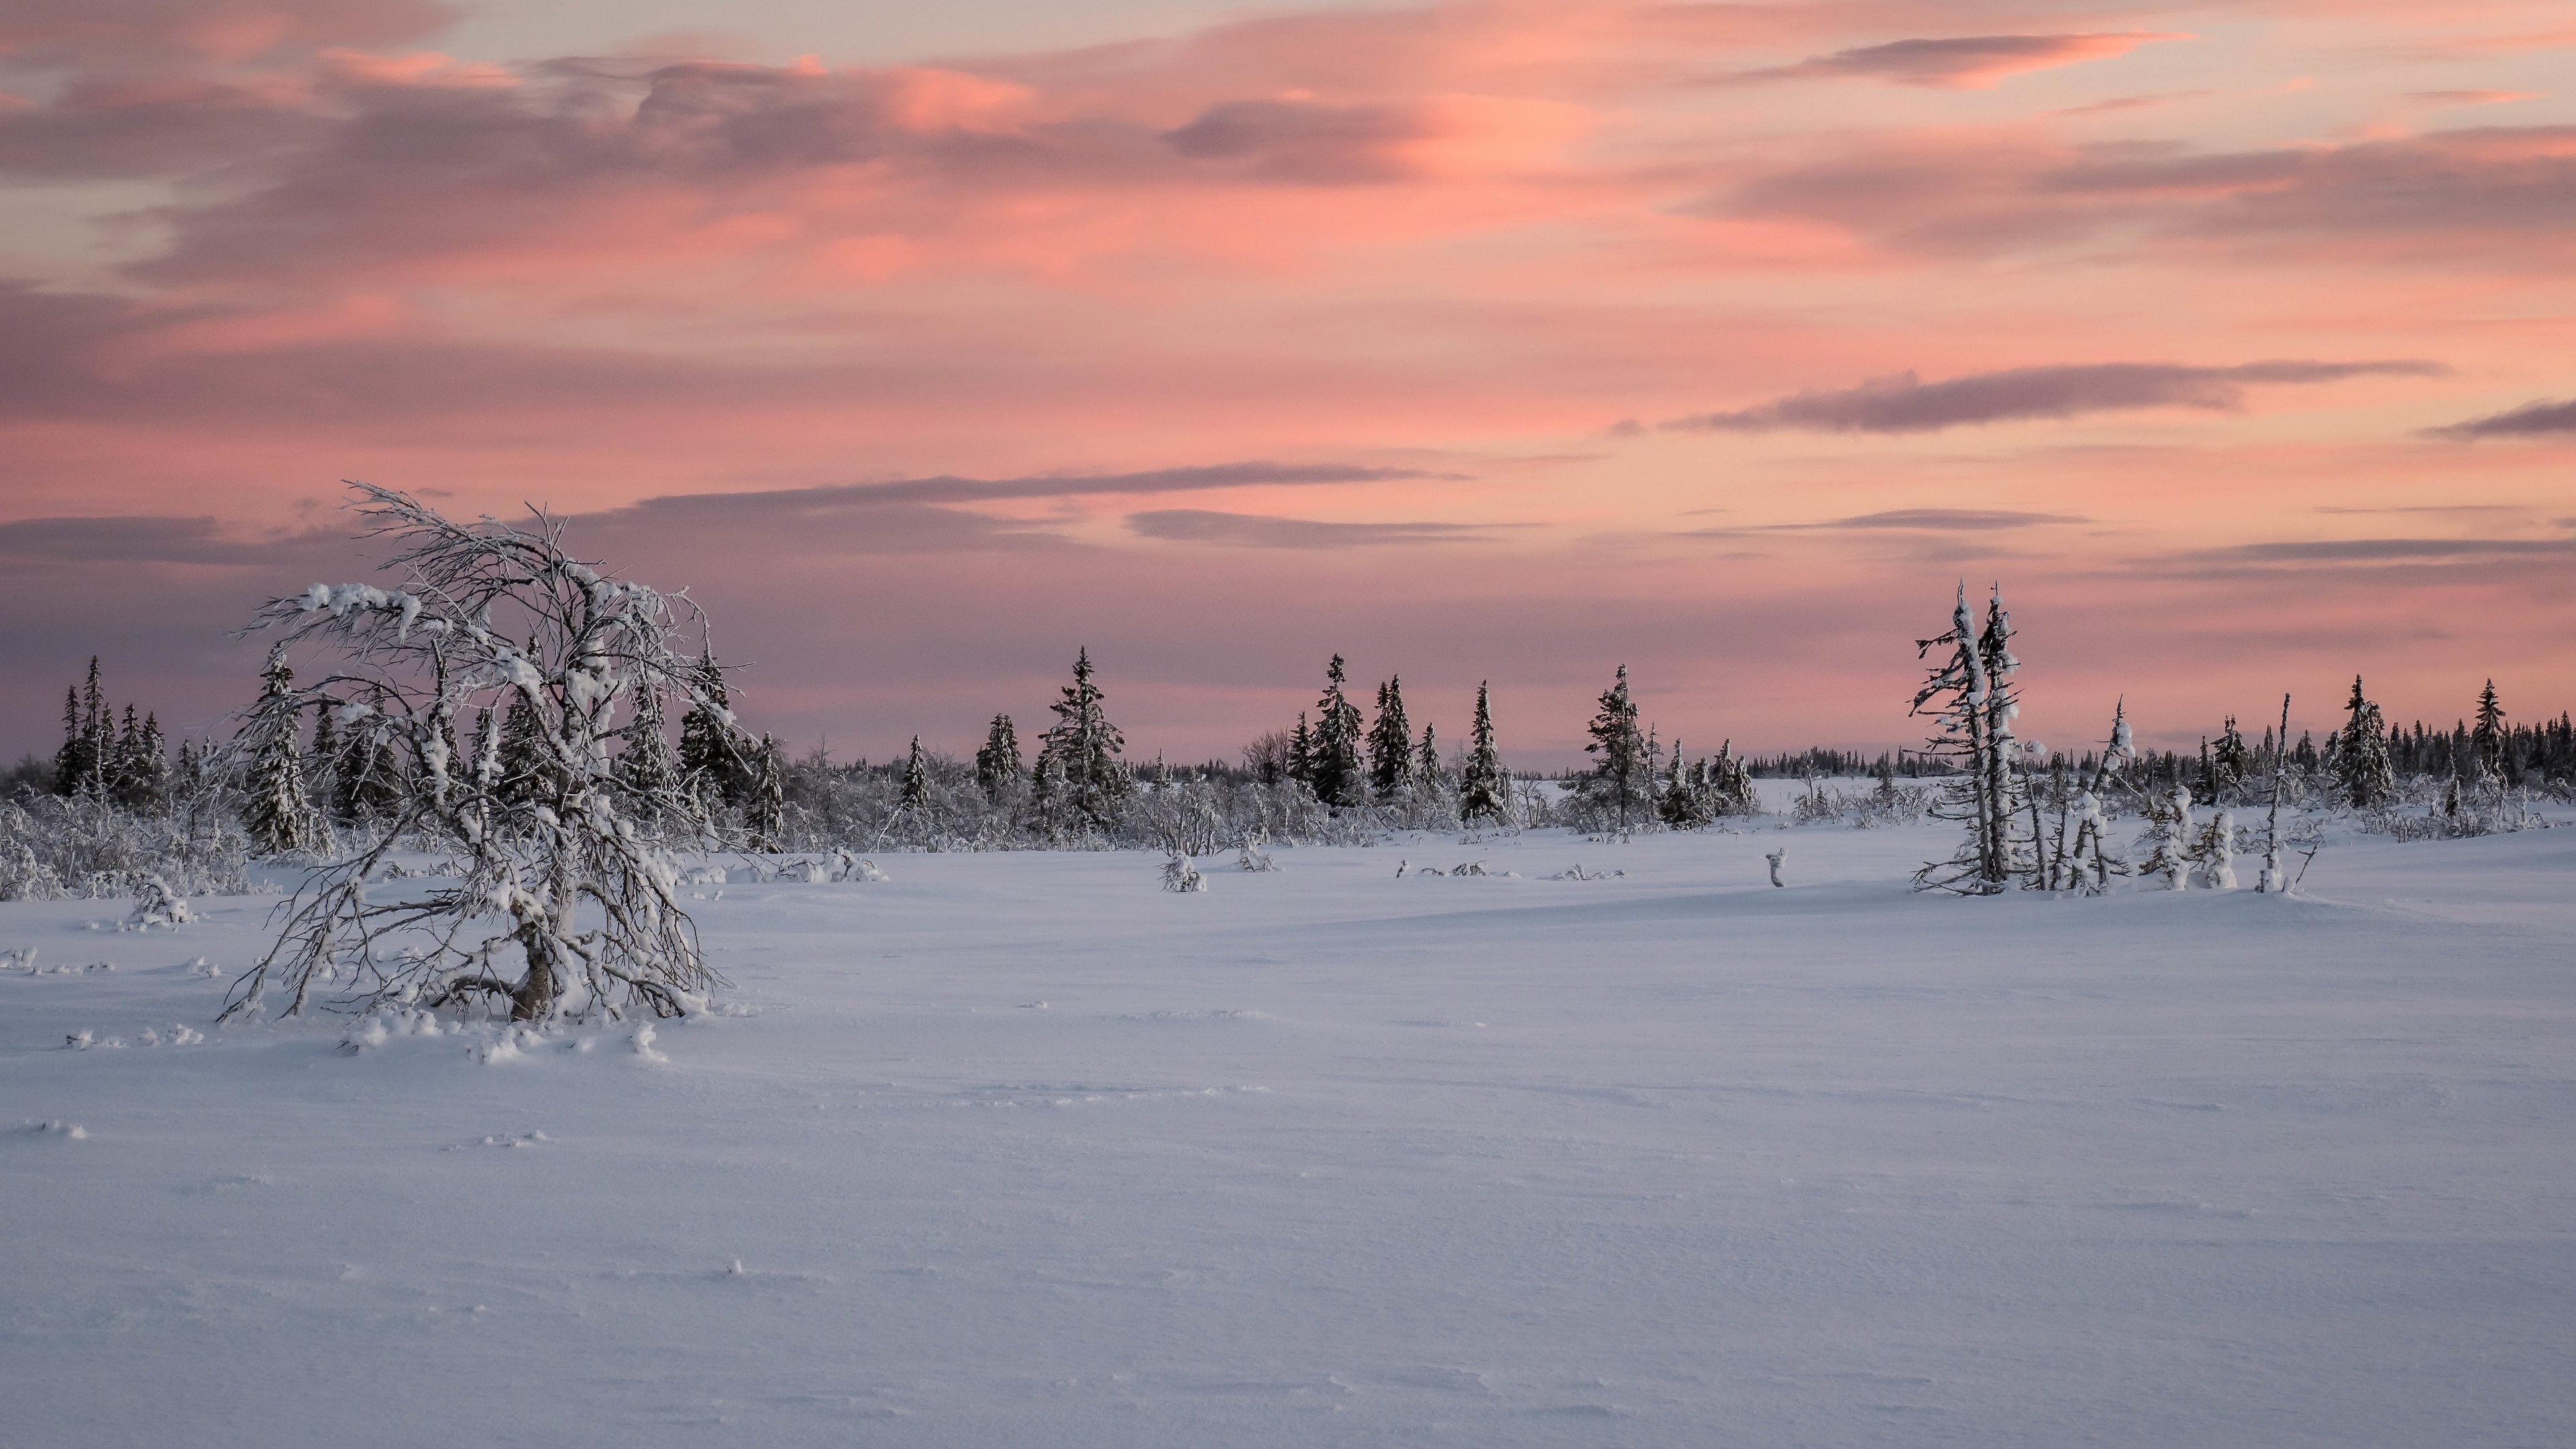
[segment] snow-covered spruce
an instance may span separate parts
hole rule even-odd
[[[1998,585],[1981,630],[1960,584],[1949,631],[1918,643],[1919,658],[1945,645],[1950,652],[1914,696],[1913,713],[1935,715],[1938,730],[1925,753],[1954,759],[1960,767],[1934,808],[1935,814],[1967,825],[1959,851],[1946,861],[1928,863],[1914,874],[1914,888],[1983,895],[2004,892],[2018,876],[2038,885],[2035,814],[2024,832],[2022,782],[2014,770],[2016,749],[2010,726],[2019,709],[2010,680],[2019,667],[2008,646],[2013,633]]]
[[[722,680],[710,657],[694,665],[671,648],[683,622],[700,617],[686,599],[614,579],[563,549],[561,524],[540,511],[525,530],[490,519],[458,525],[399,491],[351,483],[367,537],[388,541],[404,587],[320,584],[263,606],[250,629],[282,631],[282,648],[314,646],[337,665],[311,686],[266,692],[242,724],[243,741],[269,740],[308,707],[343,714],[402,747],[412,764],[397,813],[372,847],[310,875],[288,906],[278,939],[235,984],[222,1017],[254,1015],[273,989],[287,993],[286,1015],[301,1013],[322,989],[348,1009],[506,1003],[513,1020],[539,1021],[642,1003],[667,1016],[718,983],[677,900],[677,872],[650,823],[659,816],[695,817],[679,783],[621,814],[610,744],[625,734],[619,717],[650,690],[689,698],[701,731],[736,747],[740,732],[708,683]],[[455,883],[386,900],[370,896],[367,880],[399,838],[422,832],[456,841]],[[448,747],[457,717],[470,710],[484,722],[476,758],[460,775]],[[527,722],[505,771],[501,721],[515,709]]]

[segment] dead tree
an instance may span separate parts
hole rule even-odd
[[[703,617],[687,599],[614,578],[564,550],[561,523],[537,509],[530,524],[454,523],[403,493],[352,482],[362,536],[389,541],[402,587],[321,584],[264,605],[244,633],[277,630],[281,649],[312,648],[328,660],[316,683],[263,696],[243,721],[245,738],[277,727],[270,715],[328,708],[351,729],[406,747],[415,764],[396,813],[370,847],[312,874],[286,906],[276,942],[235,984],[222,1017],[255,1015],[272,988],[290,994],[283,1015],[298,1015],[323,991],[339,1009],[506,1003],[514,1021],[606,1014],[640,1003],[668,1017],[717,984],[677,897],[677,876],[652,821],[689,818],[674,782],[624,816],[609,746],[625,733],[621,718],[652,692],[684,697],[735,731],[698,661],[673,648],[685,626],[703,637]],[[402,839],[435,838],[459,860],[453,883],[373,900],[367,879]],[[505,770],[501,721],[515,708],[522,722],[514,769]],[[469,760],[454,759],[457,720],[482,720]]]

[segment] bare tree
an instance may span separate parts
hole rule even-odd
[[[264,605],[244,633],[279,630],[281,650],[311,646],[331,656],[330,671],[304,689],[272,689],[246,714],[242,737],[260,740],[305,708],[327,709],[379,736],[402,741],[420,765],[373,845],[311,875],[288,904],[276,943],[235,985],[222,1016],[255,1014],[272,986],[292,993],[284,1015],[298,1015],[321,989],[349,1010],[400,1002],[426,1008],[507,1001],[512,1020],[536,1021],[642,1004],[667,1017],[722,979],[706,965],[652,820],[689,817],[677,780],[650,787],[671,798],[638,798],[615,780],[609,744],[626,732],[617,717],[654,692],[682,697],[738,735],[730,714],[706,688],[715,674],[672,648],[685,625],[703,637],[703,617],[688,599],[615,579],[564,551],[561,523],[537,509],[529,526],[452,522],[403,493],[352,482],[363,537],[390,540],[403,588],[323,584]],[[400,899],[371,900],[367,878],[402,838],[422,833],[454,841],[460,862],[454,882]],[[515,744],[532,768],[504,771],[501,719],[513,709],[534,726]],[[483,720],[471,761],[452,759],[457,718]],[[622,793],[638,815],[620,815]]]

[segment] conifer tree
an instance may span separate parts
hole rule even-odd
[[[1389,801],[1399,798],[1413,780],[1414,744],[1401,695],[1399,675],[1377,688],[1377,717],[1367,731],[1369,788],[1378,800]]]
[[[111,798],[117,793],[122,759],[114,714],[104,698],[99,657],[91,656],[86,683],[66,696],[66,740],[56,759],[56,793]],[[125,743],[132,744],[134,732],[130,719]]]
[[[1500,823],[1508,818],[1510,782],[1498,756],[1489,702],[1489,682],[1480,682],[1473,720],[1469,752],[1461,770],[1459,785],[1459,811],[1462,821],[1472,824],[1480,820]]]
[[[137,722],[135,705],[126,706],[123,726],[117,737],[114,760],[109,772],[111,797],[128,809],[145,812],[158,811],[168,802],[170,768],[165,739],[154,713]]]
[[[2222,733],[2212,752],[2211,786],[2213,799],[2222,800],[2230,798],[2243,782],[2251,757],[2246,740],[2239,729],[2236,717],[2231,715],[2226,718]]]
[[[764,732],[752,754],[746,773],[744,809],[748,849],[762,852],[778,850],[784,823],[785,777],[782,748],[774,738]]]
[[[90,774],[86,752],[89,741],[83,727],[77,686],[67,687],[64,717],[64,740],[53,762],[56,792],[66,795],[78,794],[80,785]]]
[[[549,798],[549,765],[552,752],[542,733],[544,727],[536,706],[524,692],[514,692],[501,720],[499,793],[505,802],[513,805]],[[335,799],[346,801],[349,797],[342,782],[335,781]]]
[[[1343,657],[1335,653],[1328,666],[1328,684],[1318,703],[1319,719],[1310,739],[1308,783],[1319,802],[1338,809],[1366,804],[1368,786],[1363,763],[1362,721],[1359,709],[1348,702],[1345,692],[1346,675]]]
[[[236,747],[247,756],[242,824],[258,851],[272,855],[319,849],[325,838],[323,823],[306,793],[290,685],[293,677],[282,650],[273,651],[263,675],[263,692]]]
[[[692,677],[694,702],[681,722],[678,760],[682,793],[695,800],[701,819],[713,819],[728,806],[744,803],[749,772],[739,746],[722,669],[714,663],[710,651],[704,651]]]
[[[2138,868],[2142,877],[2163,879],[2166,890],[2186,891],[2191,881],[2195,859],[2192,801],[2188,788],[2177,783],[2161,796],[2150,794],[2146,804],[2146,828],[2140,842],[2147,850],[2147,857]]]
[[[1656,800],[1657,815],[1668,825],[1676,829],[1691,829],[1707,824],[1712,817],[1702,788],[1704,768],[1696,772],[1686,767],[1682,742],[1677,737],[1663,787]]]
[[[2504,746],[2506,741],[2505,718],[2492,678],[2486,681],[2479,697],[2470,736],[2470,743],[2486,772],[2501,778]]]
[[[1063,687],[1061,699],[1049,707],[1058,720],[1042,737],[1041,762],[1053,761],[1058,784],[1051,788],[1046,802],[1051,822],[1068,828],[1106,832],[1116,828],[1131,782],[1119,756],[1123,750],[1123,735],[1108,721],[1102,707],[1105,696],[1093,681],[1094,668],[1085,648],[1078,651],[1073,684]]]
[[[2329,738],[2325,764],[2354,807],[2366,809],[2386,798],[2394,786],[2379,706],[2365,698],[2362,679],[2357,674],[2347,706],[2348,717],[2344,726]]]
[[[315,705],[315,718],[305,765],[307,784],[317,805],[323,808],[327,817],[336,802],[336,787],[340,750],[335,706],[326,702]]]
[[[344,735],[333,774],[332,814],[343,820],[360,821],[392,818],[400,814],[407,792],[400,771],[400,762],[392,741],[384,736],[376,720],[364,718],[352,722]]]
[[[1625,831],[1642,811],[1651,794],[1651,777],[1654,769],[1639,722],[1639,711],[1631,696],[1626,665],[1618,666],[1613,687],[1600,696],[1597,713],[1586,729],[1592,740],[1584,749],[1597,757],[1586,783],[1586,794],[1612,818],[1616,829]]]
[[[1445,793],[1447,783],[1436,739],[1436,726],[1427,722],[1424,728],[1415,761],[1414,774],[1417,783],[1434,793]]]
[[[925,808],[928,802],[928,779],[919,737],[915,734],[911,741],[909,753],[903,776],[898,804],[898,809],[915,810]]]
[[[991,803],[1000,805],[1019,790],[1024,772],[1022,753],[1010,715],[998,713],[992,719],[987,740],[976,756],[977,784]]]
[[[1312,789],[1313,777],[1312,759],[1313,753],[1313,741],[1306,712],[1300,711],[1296,725],[1290,737],[1285,773],[1287,778]]]
[[[1917,890],[1945,889],[1967,894],[1995,894],[2007,889],[2019,865],[2015,849],[2019,802],[2010,759],[2013,743],[2008,726],[2018,706],[2007,680],[2018,664],[2009,651],[2010,625],[1998,592],[1981,631],[1961,585],[1956,598],[1951,628],[1939,637],[1917,641],[1920,657],[1946,645],[1950,655],[1917,692],[1912,711],[1935,714],[1940,726],[1927,753],[1956,759],[1961,768],[1935,805],[1935,814],[1964,823],[1969,828],[1959,851],[1946,861],[1927,863],[1914,877]],[[1936,699],[1943,701],[1937,711],[1925,708]]]
[[[640,685],[632,719],[622,732],[623,744],[613,770],[614,779],[627,796],[648,814],[656,813],[678,784],[678,773],[665,725],[666,715],[662,690],[650,680]]]

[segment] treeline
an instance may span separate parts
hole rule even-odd
[[[643,690],[621,729],[608,775],[633,812],[709,843],[772,851],[831,847],[980,849],[1075,845],[1362,841],[1396,830],[1564,827],[1612,832],[1701,826],[1762,811],[1754,779],[1876,779],[1877,789],[1851,793],[1813,784],[1787,807],[1793,819],[1878,824],[1916,818],[1933,796],[1899,781],[1955,782],[1967,760],[1947,744],[1874,754],[1827,748],[1737,757],[1729,744],[1697,757],[1643,725],[1624,665],[1594,704],[1582,768],[1518,777],[1501,762],[1491,687],[1479,685],[1466,739],[1446,748],[1431,725],[1414,730],[1400,676],[1376,684],[1363,711],[1340,655],[1328,661],[1315,707],[1249,743],[1236,760],[1131,762],[1086,649],[1027,753],[1013,716],[997,713],[971,762],[912,746],[899,761],[834,763],[821,749],[791,760],[773,736],[748,737],[731,724],[730,680],[712,658],[699,659],[675,734],[659,691]],[[50,794],[153,819],[180,812],[200,821],[218,797],[259,854],[329,853],[338,834],[367,832],[395,818],[422,779],[452,770],[490,770],[499,799],[540,799],[556,787],[535,714],[523,702],[452,722],[426,747],[349,704],[291,712],[223,750],[192,742],[171,751],[154,712],[107,699],[96,658],[85,682],[66,691],[63,741],[48,761],[29,757],[8,779],[19,802]],[[2357,680],[2344,723],[2321,744],[2305,733],[2285,747],[2270,724],[2249,738],[2231,717],[2195,751],[2139,750],[2125,735],[2102,747],[2011,760],[2018,793],[2066,807],[2090,787],[2106,816],[2149,812],[2177,786],[2204,804],[2240,804],[2286,776],[2292,802],[2380,810],[2411,803],[2438,807],[2463,781],[2471,792],[2576,780],[2576,731],[2567,715],[2527,724],[2510,719],[2490,682],[2468,716],[2446,730],[2386,725]],[[263,697],[287,694],[293,674],[273,659]]]

